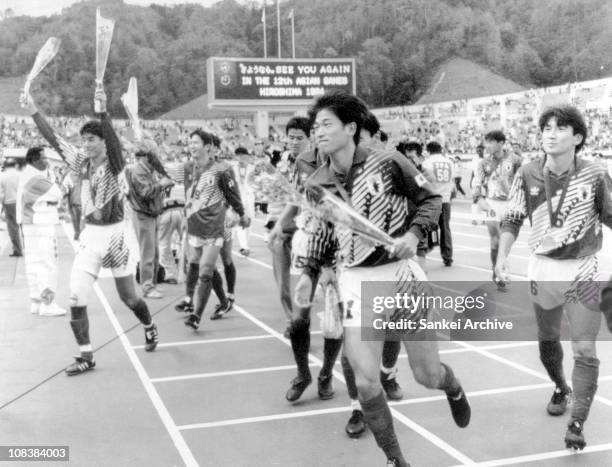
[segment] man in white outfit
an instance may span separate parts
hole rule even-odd
[[[57,240],[55,230],[59,222],[58,207],[63,197],[63,192],[50,178],[48,172],[48,163],[43,147],[34,147],[27,150],[26,165],[21,174],[17,191],[17,222],[21,225],[24,239],[26,275],[30,292],[31,312],[43,316],[61,316],[66,314],[66,310],[59,307],[55,302],[55,297],[58,281],[58,269]]]

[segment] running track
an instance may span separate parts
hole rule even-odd
[[[334,400],[319,401],[314,383],[297,404],[289,404],[283,396],[295,371],[289,344],[282,336],[284,323],[270,266],[270,255],[262,239],[262,222],[256,221],[252,230],[252,254],[248,259],[235,255],[238,274],[236,309],[220,321],[203,320],[199,333],[187,329],[173,307],[182,294],[182,286],[164,285],[166,298],[148,302],[159,326],[161,342],[156,353],[144,353],[142,331],[129,311],[119,302],[111,279],[104,275],[90,298],[91,334],[98,364],[94,372],[68,379],[62,372],[77,350],[66,318],[45,318],[29,314],[23,263],[7,257],[6,231],[0,232],[3,248],[0,266],[0,445],[70,445],[70,462],[54,465],[89,466],[383,466],[385,460],[369,432],[358,440],[348,439],[343,430],[350,411],[341,371],[336,371]],[[401,402],[392,404],[395,426],[403,450],[413,466],[443,466],[466,465],[591,466],[612,464],[612,343],[599,342],[600,388],[585,430],[588,446],[583,453],[575,454],[562,448],[566,417],[550,418],[544,410],[552,388],[537,357],[537,343],[521,342],[441,342],[441,357],[456,370],[473,406],[472,424],[462,431],[454,426],[443,394],[422,388],[414,382],[403,354],[399,364],[399,381],[406,395]],[[468,201],[453,204],[454,266],[444,269],[436,250],[429,257],[429,278],[437,281],[466,280],[487,282],[490,278],[487,228],[470,224]],[[70,265],[74,252],[68,225],[60,230],[60,303],[66,304]],[[511,269],[517,280],[526,273],[526,235],[522,233],[511,257]],[[311,362],[314,376],[320,363],[322,340],[318,331],[312,339]],[[612,257],[601,255],[602,270],[612,271]],[[604,251],[612,251],[612,233],[605,231]],[[566,342],[565,374],[571,374],[570,349]],[[601,336],[608,338],[608,331],[602,328]],[[316,317],[312,329],[319,329]]]

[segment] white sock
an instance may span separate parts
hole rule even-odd
[[[356,399],[354,400],[351,399],[351,409],[354,410],[358,410],[362,411],[362,409],[359,400]]]
[[[85,345],[79,346],[79,350],[82,352],[93,352],[93,349],[91,344],[89,344]]]

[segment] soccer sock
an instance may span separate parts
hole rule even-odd
[[[70,308],[71,314],[71,319],[70,324],[77,343],[80,349],[82,357],[92,361],[93,354],[89,334],[89,324],[86,306],[74,306]]]
[[[187,272],[186,277],[186,294],[191,300],[193,303],[193,297],[196,286],[198,280],[199,272],[199,263],[189,263]]]
[[[298,375],[307,378],[310,374],[308,354],[310,346],[310,333],[309,329],[310,321],[300,320],[293,323],[290,335],[291,344],[298,372]]]
[[[588,357],[575,357],[574,369],[572,378],[575,400],[573,405],[571,418],[583,422],[587,419],[594,397],[598,387],[597,382],[599,374],[599,359]]]
[[[225,305],[227,302],[227,298],[223,287],[223,283],[222,278],[216,267],[212,277],[212,288],[219,300],[222,305]]]
[[[456,395],[460,390],[460,386],[458,381],[454,375],[453,371],[450,366],[444,363],[441,363],[441,370],[443,370],[438,388],[444,391],[447,395],[452,396]]]
[[[196,294],[198,298],[195,310],[196,315],[200,318],[203,313],[210,295],[212,288],[212,275],[200,275],[200,284]]]
[[[341,363],[344,376],[346,384],[348,394],[351,400],[358,400],[358,390],[356,385],[355,376],[354,372],[347,357],[343,355],[341,357]]]
[[[493,268],[494,270],[495,268],[495,267],[498,255],[498,248],[491,248],[490,252],[490,256]]]
[[[552,381],[555,383],[556,387],[564,391],[568,389],[568,387],[563,369],[563,355],[564,355],[561,343],[557,340],[553,341],[540,341],[539,344],[540,359]]]
[[[235,266],[233,262],[229,264],[224,266],[224,271],[227,284],[227,289],[228,293],[233,295],[235,291],[236,277],[236,270]]]
[[[323,365],[320,372],[320,376],[328,376],[332,373],[334,365],[336,361],[342,345],[343,340],[341,339],[324,338]]]
[[[394,368],[397,362],[399,354],[401,350],[401,341],[385,341],[384,343],[382,355],[382,366],[390,371],[386,371],[387,374]]]
[[[143,299],[139,299],[132,308],[130,307],[134,314],[145,327],[149,327],[152,323],[152,319],[148,308]]]
[[[371,399],[367,400],[360,400],[365,420],[373,433],[378,445],[384,452],[388,459],[395,458],[399,460],[401,466],[406,466],[408,465],[403,456],[394,430],[392,416],[382,391],[378,395]]]
[[[356,397],[355,399],[351,398],[351,408],[352,410],[356,410],[363,411],[360,403],[358,399]]]

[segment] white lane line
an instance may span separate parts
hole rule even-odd
[[[265,416],[231,419],[212,422],[196,423],[178,426],[178,430],[188,430],[212,428],[260,422],[281,420],[336,413],[346,412],[350,412],[353,408],[346,406],[314,410],[292,412]],[[503,394],[536,390],[550,388],[550,383],[539,383],[537,384],[524,385],[490,389],[470,392],[467,393],[468,398],[475,398]],[[400,406],[442,401],[447,400],[445,395],[432,396],[416,398],[399,401],[389,402],[390,407]],[[602,377],[602,380],[612,380],[612,376]]]
[[[452,457],[463,463],[473,463],[472,459],[467,456],[456,449],[431,432],[417,424],[393,408],[390,408],[392,415],[400,422],[404,424],[442,450]],[[258,326],[283,342],[287,345],[291,343],[275,330],[258,319],[239,306],[235,305],[235,309],[244,316]],[[345,383],[343,375],[337,370],[333,370],[334,376],[343,383]],[[310,360],[322,367],[322,361],[309,353]]]
[[[151,378],[152,383],[169,382],[208,378],[249,374],[271,372],[278,371],[291,370],[295,370],[295,364],[291,365],[279,366],[239,370],[219,372],[204,373],[183,375],[167,377]]]
[[[472,464],[468,464],[475,467],[495,467],[526,463],[572,456],[581,456],[590,453],[603,452],[612,450],[612,443],[588,446],[582,451],[578,452],[574,452],[568,449],[564,450],[552,451],[529,455],[508,458],[500,459]],[[580,457],[576,457],[576,466],[579,462]],[[583,459],[585,463],[580,465],[586,465],[586,459]]]
[[[267,335],[260,335],[240,337],[227,338],[211,339],[207,339],[187,341],[182,341],[163,343],[158,344],[157,348],[197,345],[220,343],[242,341],[246,341],[264,339],[269,339],[274,336]],[[144,349],[145,345],[135,345],[131,348],[138,349]]]
[[[192,453],[187,444],[154,386],[126,336],[125,332],[116,317],[109,303],[97,282],[93,288],[127,355],[144,387],[145,390],[165,427],[182,459],[187,467],[198,467],[199,465]],[[71,234],[66,228],[66,223],[63,228],[71,244],[76,251],[74,240],[70,240],[72,238]]]

